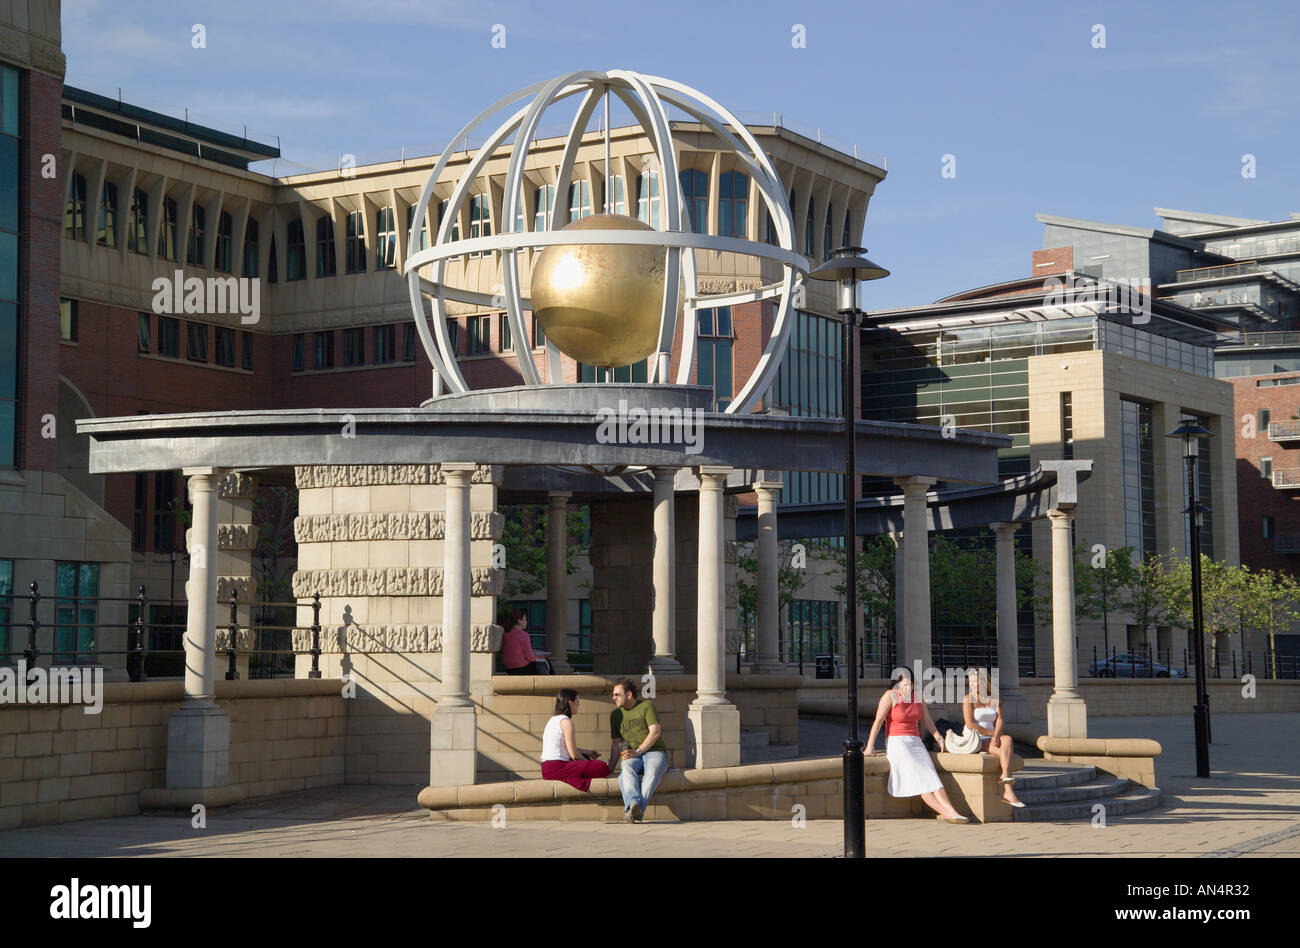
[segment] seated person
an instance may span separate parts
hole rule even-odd
[[[662,738],[658,714],[650,700],[637,700],[635,684],[626,677],[615,684],[612,695],[616,707],[611,713],[611,763],[617,754],[620,764],[619,782],[624,804],[624,822],[639,822],[659,783],[668,769],[667,747]]]
[[[597,751],[577,748],[572,715],[579,707],[579,697],[575,690],[566,688],[558,691],[554,714],[548,721],[543,734],[542,747],[542,775],[544,779],[563,781],[584,792],[588,791],[592,778],[610,776],[609,766],[600,760]]]
[[[516,610],[510,614],[507,630],[503,637],[501,649],[501,660],[507,674],[516,675],[535,675],[543,673],[539,668],[538,659],[550,654],[545,652],[538,654],[532,649],[530,639],[526,631],[527,613],[522,610]]]

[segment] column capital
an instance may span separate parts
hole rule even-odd
[[[1047,512],[1047,517],[1052,523],[1054,527],[1063,526],[1068,526],[1074,516],[1074,512],[1073,508],[1067,509],[1053,508]]]
[[[663,479],[671,479],[675,480],[678,468],[671,466],[653,466],[651,469],[656,480]]]
[[[694,472],[700,480],[702,489],[707,481],[711,486],[712,490],[725,485],[725,480],[732,471],[733,467],[726,465],[706,465],[693,468]]]
[[[472,473],[476,470],[478,465],[474,462],[441,462],[439,466],[440,471],[445,474],[450,473]]]
[[[572,496],[572,492],[566,491],[551,491],[547,493],[548,504],[552,506],[566,506],[569,500]]]
[[[754,482],[752,486],[756,492],[774,494],[779,492],[784,486],[783,482],[779,480],[766,480]]]
[[[937,483],[937,478],[919,476],[895,477],[893,482],[902,489],[905,497],[914,497],[918,494],[924,496],[928,489]]]
[[[227,469],[215,467],[189,467],[187,468],[182,468],[182,474],[187,477],[204,476],[215,477],[226,473]]]
[[[1001,539],[1014,536],[1015,532],[1020,528],[1020,521],[1013,521],[1011,522],[997,522],[989,525],[997,537]]]

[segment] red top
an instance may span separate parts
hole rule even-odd
[[[919,737],[919,724],[922,714],[922,706],[919,701],[905,700],[895,697],[893,706],[887,720],[887,736],[914,736]]]
[[[503,638],[501,652],[502,664],[508,669],[519,668],[537,660],[536,656],[531,647],[529,635],[524,629],[516,627],[507,631]]]

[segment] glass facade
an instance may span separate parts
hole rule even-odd
[[[56,570],[56,617],[54,662],[59,663],[74,663],[82,656],[90,657],[94,652],[97,617],[99,565],[94,563],[58,562]]]
[[[1132,547],[1137,557],[1145,558],[1158,553],[1156,530],[1154,455],[1152,405],[1125,399],[1121,399],[1121,433],[1123,468],[1123,500],[1125,545]]]
[[[768,399],[772,406],[793,416],[812,417],[842,417],[844,326],[838,319],[820,316],[797,309],[794,313],[787,354],[776,374]],[[817,503],[843,500],[842,475],[825,472],[784,472],[785,485],[780,495],[780,503]]]
[[[809,660],[819,654],[835,654],[840,632],[840,605],[839,601],[798,600],[788,605],[786,629],[781,638],[781,657],[783,661]]]
[[[0,66],[0,467],[14,467],[17,463],[18,354],[20,335],[19,236],[21,231],[20,76],[16,70]]]
[[[1198,441],[1198,451],[1196,475],[1197,500],[1208,506],[1212,493],[1212,439],[1206,438]],[[1202,516],[1200,531],[1201,553],[1213,559],[1214,553],[1213,518],[1211,512]],[[1182,466],[1180,482],[1182,486],[1183,508],[1188,507],[1186,460],[1179,445],[1179,461]],[[1184,413],[1179,422],[1193,421],[1205,427],[1210,428],[1210,419],[1204,416]],[[1185,549],[1190,551],[1190,527],[1187,521],[1187,516],[1182,517],[1183,524]]]
[[[12,620],[13,560],[0,560],[0,664],[8,664],[12,658],[7,654],[10,650],[13,639],[10,633],[10,624]]]

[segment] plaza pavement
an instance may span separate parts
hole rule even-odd
[[[509,821],[499,829],[485,823],[432,822],[413,804],[419,787],[333,787],[248,803],[208,814],[207,829],[192,829],[189,817],[136,816],[0,832],[0,857],[189,856],[362,857],[604,856],[633,853],[641,857],[831,857],[842,853],[842,824],[837,820],[809,821],[800,829],[783,820],[624,824]],[[1164,746],[1156,769],[1165,804],[1159,809],[1111,820],[1103,829],[1084,821],[1066,824],[1035,823],[952,826],[927,819],[874,820],[867,823],[867,856],[1030,855],[1109,856],[1300,856],[1300,714],[1219,714],[1213,718],[1212,779],[1195,778],[1191,713],[1181,717],[1099,718],[1089,721],[1090,737],[1152,737]],[[806,720],[800,724],[803,756],[838,754],[842,725]]]

